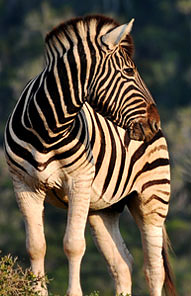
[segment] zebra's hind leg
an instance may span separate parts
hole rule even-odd
[[[19,181],[14,180],[14,188],[16,196],[17,202],[22,213],[24,218],[26,233],[26,248],[29,255],[32,269],[33,273],[41,278],[36,287],[36,290],[40,292],[42,296],[48,295],[46,285],[44,279],[44,259],[46,251],[46,243],[44,233],[43,217],[44,203],[44,197],[45,195],[39,192],[38,193],[34,192],[27,186]]]
[[[115,282],[116,295],[124,295],[131,294],[131,285],[132,287],[131,279],[131,275],[133,259],[131,255],[127,249],[123,240],[120,233],[119,226],[119,218],[120,214],[118,212],[114,212],[107,210],[103,210],[90,213],[89,220],[94,240],[98,248],[103,255],[108,265],[111,275]]]
[[[160,198],[153,194],[151,197],[147,197],[136,194],[128,201],[128,206],[130,211],[134,217],[139,228],[141,233],[142,242],[144,255],[144,267],[145,275],[149,288],[150,296],[161,296],[164,283],[165,279],[165,265],[163,255],[163,249],[164,244],[163,239],[163,231],[164,223],[168,208],[168,202],[165,202],[165,199]]]

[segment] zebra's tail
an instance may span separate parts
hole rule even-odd
[[[177,296],[176,290],[174,282],[174,275],[171,268],[169,260],[169,250],[171,247],[170,241],[167,234],[165,226],[163,228],[163,246],[162,253],[164,265],[165,273],[165,285],[164,283],[165,290],[165,294],[171,296]]]

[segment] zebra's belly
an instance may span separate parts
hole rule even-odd
[[[102,209],[109,207],[115,203],[116,203],[125,197],[126,196],[119,196],[118,198],[112,199],[112,197],[107,199],[105,196],[100,196],[97,192],[97,195],[94,190],[91,191],[90,200],[90,210],[94,211]],[[47,202],[54,206],[61,208],[67,209],[68,205],[68,197],[66,193],[63,189],[54,188],[50,190],[49,190],[46,196],[46,202]]]
[[[101,175],[100,178],[95,178],[91,185],[90,198],[90,210],[98,210],[103,209],[112,205],[116,203],[128,195],[128,186],[126,186],[126,191],[125,189],[123,193],[120,189],[114,196],[113,194],[114,190],[113,189],[113,182],[108,186],[106,192],[103,192],[104,182],[105,178],[104,180]],[[59,170],[59,175],[53,174],[54,178],[49,178],[49,183],[45,185],[47,189],[48,188],[46,196],[46,201],[55,206],[62,208],[68,208],[68,191],[72,190],[69,183],[67,176],[64,177],[64,171],[61,175]],[[113,180],[114,184],[116,184],[118,180]]]

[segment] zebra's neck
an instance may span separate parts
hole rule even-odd
[[[77,20],[62,24],[47,35],[46,40],[46,49],[47,77],[51,77],[46,85],[50,85],[52,80],[62,106],[64,119],[67,121],[69,120],[73,120],[78,113],[86,99],[91,105],[91,98],[93,101],[93,96],[90,96],[90,90],[95,79],[98,68],[101,66],[102,60],[102,54],[98,43],[99,37],[116,25],[114,22],[109,22],[101,19],[103,22],[105,21],[104,26],[98,26],[98,20],[93,18],[89,19],[83,19],[79,18]]]
[[[87,67],[86,62],[82,63],[79,59],[79,56],[77,52],[69,51],[61,53],[58,44],[55,48],[55,44],[50,44],[49,50],[47,50],[48,58],[49,61],[47,65],[45,85],[45,89],[47,90],[47,95],[49,95],[54,105],[59,105],[60,111],[62,110],[63,117],[62,124],[72,122],[80,110],[87,96],[87,92],[86,77]]]

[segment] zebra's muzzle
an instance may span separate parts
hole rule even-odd
[[[147,117],[145,118],[137,119],[133,121],[134,120],[132,120],[127,129],[128,134],[130,139],[138,141],[146,141],[146,142],[150,141],[153,137],[159,130],[161,126],[160,125],[160,117],[157,110],[156,106],[153,104],[147,108]]]
[[[141,121],[132,123],[130,127],[129,127],[127,131],[130,139],[132,140],[141,141],[146,141],[146,142],[150,141],[157,132],[159,129],[157,123],[151,122],[148,120],[148,122],[145,122]]]

